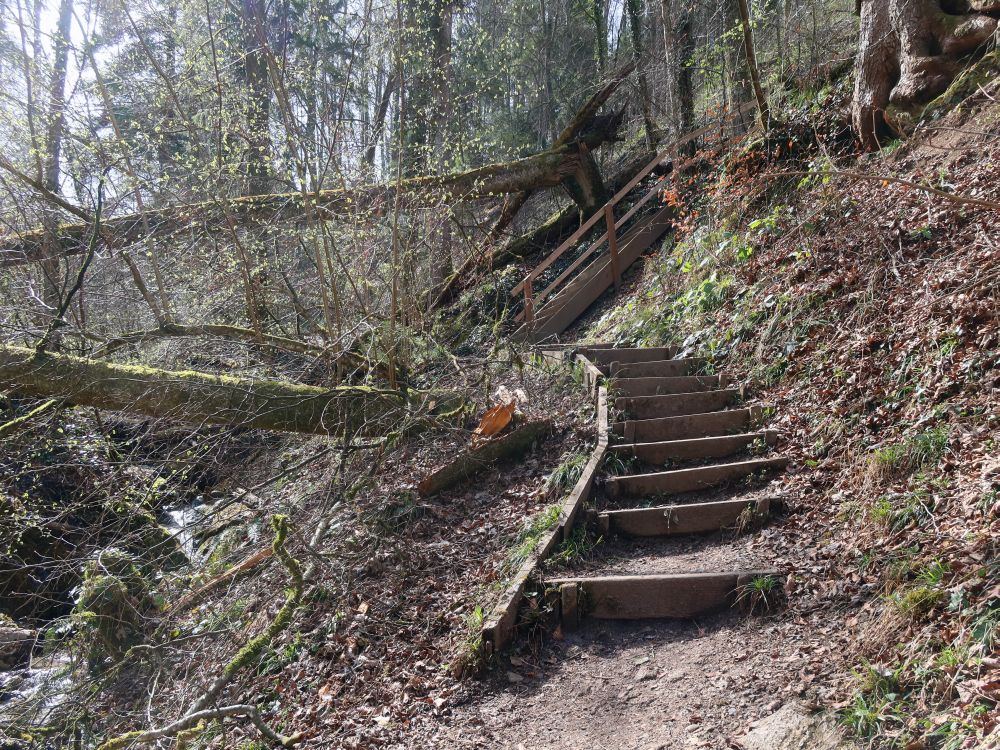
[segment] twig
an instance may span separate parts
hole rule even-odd
[[[39,406],[23,415],[0,425],[0,437],[4,437],[15,432],[24,424],[34,418],[56,406],[61,404],[61,399],[52,399],[43,403]]]
[[[286,737],[276,733],[264,723],[255,707],[242,704],[211,709],[207,708],[240,671],[255,658],[290,624],[295,610],[301,601],[304,585],[300,564],[284,549],[290,528],[287,517],[278,515],[271,519],[275,534],[271,550],[287,569],[292,580],[292,586],[288,592],[285,602],[273,620],[262,633],[249,641],[225,667],[207,690],[196,701],[187,714],[162,728],[129,732],[110,739],[101,744],[97,750],[119,750],[133,744],[147,744],[159,739],[177,736],[183,732],[199,728],[206,721],[235,716],[247,717],[268,740],[289,748],[301,739],[301,733]]]
[[[291,747],[302,739],[302,733],[285,736],[278,734],[266,724],[255,705],[237,704],[212,709],[208,709],[191,713],[161,728],[127,733],[109,740],[99,746],[98,750],[118,750],[136,744],[149,744],[164,738],[177,736],[183,732],[196,728],[208,721],[234,717],[243,717],[249,719],[266,738],[283,747]]]
[[[0,167],[25,184],[42,194],[47,200],[79,218],[86,223],[91,223],[94,219],[84,210],[68,202],[45,187],[42,183],[19,170],[9,161],[0,154]]]
[[[163,616],[168,617],[181,610],[188,609],[207,594],[221,585],[249,570],[273,556],[273,549],[269,547],[250,556],[218,576],[212,579],[197,589],[189,593],[176,602]]]

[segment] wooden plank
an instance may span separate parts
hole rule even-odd
[[[583,371],[584,383],[588,390],[596,399],[599,387],[604,379],[603,373],[584,355],[577,354],[576,360]]]
[[[739,389],[724,389],[701,392],[638,397],[620,397],[615,399],[615,409],[626,414],[635,419],[644,419],[702,413],[723,409],[738,399],[740,395]]]
[[[602,464],[609,445],[609,427],[606,389],[598,387],[597,417],[598,442],[573,490],[565,500],[561,514],[562,519],[563,539],[568,540],[585,502],[591,496],[597,474]]]
[[[584,606],[580,608],[581,614],[601,619],[691,618],[728,608],[735,604],[741,586],[759,576],[778,576],[777,572],[768,570],[752,571],[708,572],[662,575],[559,578],[546,581],[546,585],[559,586],[575,583]]]
[[[571,631],[576,629],[579,624],[579,609],[578,586],[572,583],[565,583],[560,588],[560,597],[561,615],[560,617],[564,630]]]
[[[658,361],[670,359],[676,352],[676,347],[661,347],[637,348],[621,347],[588,352],[587,356],[598,366],[609,365],[613,361],[624,363],[640,362],[653,360]]]
[[[447,463],[437,468],[421,480],[417,488],[419,493],[426,497],[446,489],[485,470],[501,460],[526,452],[534,442],[548,434],[553,427],[550,420],[541,420],[527,423],[487,441],[475,448],[468,449]]]
[[[598,441],[587,465],[561,509],[559,521],[543,536],[532,555],[523,563],[494,606],[485,620],[481,633],[487,653],[497,653],[505,648],[513,638],[517,622],[517,615],[528,580],[535,572],[539,563],[547,559],[561,542],[568,537],[584,503],[592,493],[596,473],[608,448],[608,424],[607,391],[599,386],[597,418]]]
[[[652,378],[623,378],[617,379],[610,383],[610,390],[617,395],[631,397],[652,396],[699,392],[726,388],[721,375],[711,376],[687,376]]]
[[[609,347],[596,350],[582,350],[605,374],[610,373],[612,361],[620,363],[641,362],[659,362],[670,359],[678,351],[676,346],[656,346],[644,348],[625,347]]]
[[[615,378],[665,377],[673,377],[694,374],[706,366],[707,360],[703,358],[685,358],[629,363],[620,363],[610,371],[610,377]]]
[[[775,457],[661,472],[621,476],[610,478],[606,485],[608,493],[611,497],[624,496],[657,496],[697,491],[749,476],[758,472],[782,469],[787,465],[789,459],[782,457]]]
[[[611,450],[624,457],[635,458],[650,464],[661,465],[671,461],[681,461],[708,458],[721,458],[733,455],[747,449],[760,439],[770,446],[777,442],[777,433],[773,431],[763,431],[737,435],[669,441],[629,444],[612,446]]]
[[[614,423],[612,427],[613,434],[623,437],[628,442],[649,442],[718,436],[744,430],[751,423],[753,411],[748,408],[722,411],[619,422]]]
[[[764,498],[754,501],[738,500],[685,504],[647,508],[608,511],[602,514],[607,520],[598,519],[601,526],[621,534],[640,537],[671,536],[712,532],[735,526],[748,508],[759,518],[767,517],[770,506],[770,498]]]

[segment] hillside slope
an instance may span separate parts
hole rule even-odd
[[[841,158],[830,162],[821,143],[803,151],[791,140],[758,144],[731,159],[709,195],[681,194],[689,204],[689,229],[661,257],[649,259],[639,291],[593,321],[587,334],[593,339],[657,345],[670,342],[714,352],[721,363],[752,381],[756,396],[775,405],[778,424],[799,467],[783,482],[790,509],[776,543],[794,572],[788,583],[789,618],[806,626],[796,654],[804,694],[819,705],[835,706],[858,736],[880,747],[996,747],[1000,677],[996,653],[1000,621],[1000,501],[1000,187],[996,179],[1000,156],[1000,86],[994,78],[948,115],[921,128],[913,138],[853,163]],[[893,177],[987,203],[963,203],[894,182]],[[838,178],[837,167],[864,175]]]

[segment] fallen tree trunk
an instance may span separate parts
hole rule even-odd
[[[188,371],[169,371],[140,366],[113,364],[61,354],[37,354],[33,349],[0,345],[0,387],[28,396],[61,398],[65,403],[181,420],[186,422],[223,424],[258,429],[344,436],[384,435],[418,416],[455,408],[461,403],[459,396],[449,392],[414,393],[405,398],[401,392],[358,386],[325,388]]]
[[[637,67],[634,61],[619,68],[598,91],[594,93],[557,137],[551,148],[559,149],[579,141],[586,144],[588,153],[594,142],[614,139],[624,117],[624,109],[619,112],[599,117],[597,113],[617,89]],[[584,153],[574,174],[568,176],[564,182],[577,204],[559,212],[566,215],[561,221],[574,221],[582,211],[584,221],[589,215],[605,201],[594,206],[594,196],[587,196],[588,188],[596,188],[598,192],[607,192],[591,155]],[[484,240],[484,245],[494,248],[532,194],[534,189],[527,189],[509,196],[502,208],[499,217]],[[432,305],[432,310],[451,300],[455,293],[473,270],[481,265],[489,256],[474,254],[467,258],[446,283]],[[578,190],[581,175],[585,182],[582,192]],[[580,195],[573,195],[574,189],[579,191]]]
[[[409,205],[439,205],[442,200],[456,202],[492,198],[511,193],[555,187],[577,172],[581,164],[581,143],[592,151],[614,135],[615,120],[602,120],[600,125],[582,133],[578,141],[512,162],[492,164],[457,174],[415,177],[395,183],[326,190],[308,194],[296,193],[261,195],[176,206],[108,219],[102,222],[101,237],[107,245],[124,246],[148,236],[160,236],[201,224],[206,231],[216,231],[229,224],[223,218],[230,218],[241,224],[286,222],[298,219],[313,209],[322,220],[357,211],[359,206],[370,206],[377,212],[390,207],[397,192],[407,195]],[[47,259],[46,231],[34,230],[24,234],[0,239],[0,267],[10,267]],[[85,239],[90,223],[85,222],[59,226],[58,241],[53,244],[60,257],[81,254],[85,249]]]

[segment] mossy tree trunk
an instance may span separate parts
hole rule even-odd
[[[259,429],[333,435],[346,437],[385,435],[421,413],[458,404],[458,398],[450,393],[419,393],[406,396],[397,391],[347,386],[327,388],[186,371],[179,372],[90,360],[63,354],[38,354],[32,349],[0,345],[0,387],[26,396],[62,398],[66,403],[198,423],[213,423]]]
[[[356,212],[359,205],[370,207],[375,214],[389,209],[397,191],[405,195],[408,205],[439,205],[443,202],[478,200],[557,186],[578,170],[581,160],[581,142],[591,151],[615,136],[616,121],[597,118],[598,127],[588,128],[578,141],[511,162],[493,164],[454,174],[410,178],[396,184],[362,186],[357,188],[324,190],[317,193],[296,193],[249,196],[230,201],[223,214],[217,201],[176,206],[148,212],[143,216],[131,214],[106,220],[102,225],[102,238],[107,245],[124,246],[150,235],[162,235],[199,225],[206,231],[213,232],[227,225],[223,218],[230,217],[243,224],[294,221],[313,209],[323,220]],[[52,252],[68,256],[84,253],[88,222],[60,226],[55,251],[45,243],[47,232],[35,231],[0,240],[0,268],[21,265],[51,257]]]

